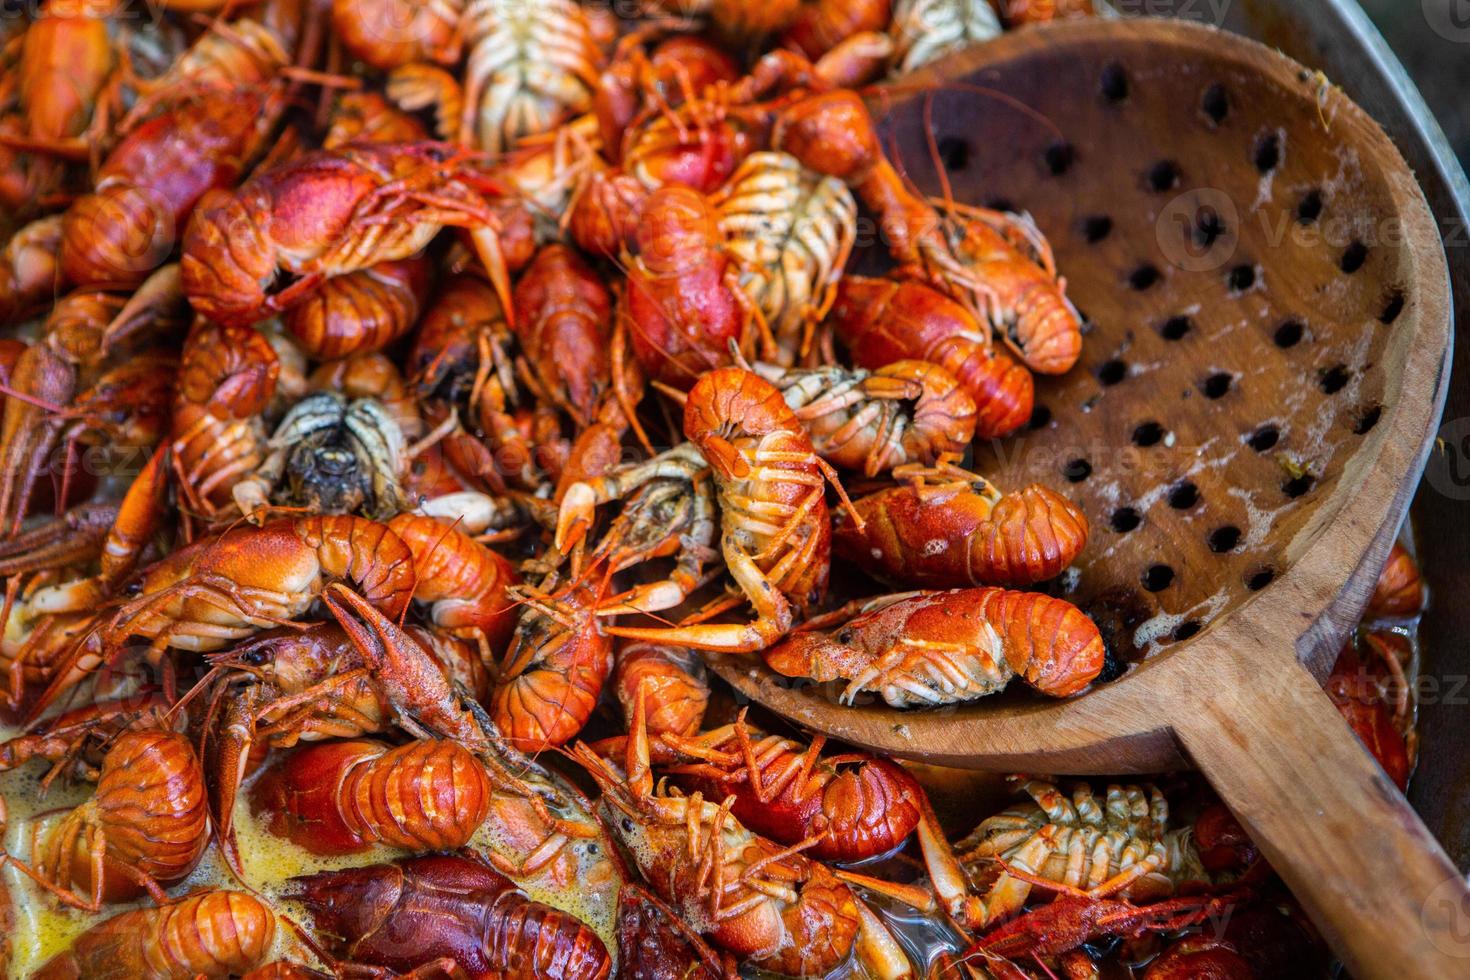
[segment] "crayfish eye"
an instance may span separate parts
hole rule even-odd
[[[143,583],[135,581],[128,584],[124,590],[124,594],[129,597],[134,597],[142,593]]]
[[[621,819],[621,828],[626,833],[631,833],[634,829],[634,824],[632,820],[626,816]]]
[[[850,644],[853,638],[853,633],[849,630],[843,630],[836,635],[837,642],[844,645]]]

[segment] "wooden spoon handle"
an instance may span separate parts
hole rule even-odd
[[[1463,978],[1470,975],[1470,888],[1408,803],[1357,738],[1310,674],[1294,661],[1254,667],[1260,674],[1248,685],[1231,685],[1197,705],[1173,726],[1184,747],[1304,906],[1355,976],[1363,978]]]

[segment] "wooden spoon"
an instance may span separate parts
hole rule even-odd
[[[1470,977],[1470,891],[1399,792],[1358,742],[1319,686],[1361,610],[1414,491],[1446,395],[1451,312],[1447,270],[1436,222],[1403,159],[1378,126],[1321,76],[1252,41],[1180,21],[1127,20],[1074,23],[1018,32],[957,54],[887,91],[873,104],[908,175],[929,193],[940,193],[925,126],[929,125],[957,201],[1031,211],[1053,243],[1073,297],[1092,322],[1081,364],[1065,377],[1041,381],[1031,431],[977,450],[976,468],[1005,489],[1041,481],[1072,492],[1094,527],[1069,597],[1094,616],[1129,667],[1125,676],[1061,703],[1013,693],[948,710],[900,712],[880,704],[838,706],[834,691],[793,683],[746,659],[709,657],[712,667],[743,693],[802,725],[881,752],[958,767],[1088,774],[1162,771],[1192,762],[1205,773],[1358,977]],[[976,87],[1005,92],[1028,112]]]

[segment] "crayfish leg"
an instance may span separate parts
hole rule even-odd
[[[703,624],[666,628],[609,627],[608,632],[613,635],[671,646],[685,646],[714,651],[737,653],[755,652],[773,644],[791,630],[795,616],[791,603],[742,548],[727,535],[723,549],[726,563],[737,584],[756,610],[757,620],[747,624]]]

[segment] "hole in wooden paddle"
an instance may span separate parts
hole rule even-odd
[[[1050,145],[1044,153],[1045,162],[1048,169],[1053,176],[1062,176],[1070,170],[1076,160],[1076,152],[1073,145],[1065,141],[1057,141]]]
[[[1247,588],[1253,591],[1259,591],[1267,587],[1275,578],[1275,570],[1268,566],[1252,572],[1246,579]]]
[[[1177,163],[1171,160],[1164,160],[1156,163],[1149,170],[1147,179],[1150,187],[1156,192],[1166,192],[1177,188],[1181,179],[1181,170]]]
[[[1115,533],[1126,534],[1136,529],[1142,524],[1142,517],[1136,509],[1131,507],[1122,507],[1114,511],[1110,518],[1110,524]]]
[[[1111,103],[1120,103],[1128,98],[1129,92],[1129,82],[1126,72],[1119,63],[1111,62],[1103,68],[1100,78],[1100,87],[1103,97]]]
[[[1219,399],[1229,392],[1233,380],[1230,374],[1223,372],[1218,372],[1208,377],[1200,388],[1206,397],[1212,400]]]
[[[1079,483],[1084,481],[1092,474],[1093,470],[1091,463],[1084,458],[1078,458],[1070,461],[1063,467],[1062,474],[1070,483]]]
[[[1113,228],[1113,222],[1111,218],[1105,215],[1094,215],[1084,219],[1082,225],[1084,239],[1090,244],[1096,244],[1107,238]]]
[[[1323,372],[1319,379],[1319,385],[1324,394],[1334,394],[1342,390],[1350,382],[1351,375],[1346,366],[1339,364]]]
[[[1352,431],[1357,435],[1365,435],[1376,426],[1382,416],[1382,405],[1370,405],[1356,412],[1352,424]]]
[[[971,156],[970,146],[966,140],[956,136],[944,136],[938,140],[937,145],[938,154],[947,171],[956,171],[963,170],[969,163]]]
[[[1296,345],[1302,340],[1305,328],[1301,322],[1296,320],[1288,320],[1276,329],[1273,338],[1274,342],[1279,348],[1287,349]]]
[[[1197,486],[1190,481],[1186,480],[1175,485],[1168,494],[1168,502],[1171,507],[1178,510],[1186,510],[1196,505],[1200,498]]]
[[[1317,189],[1311,189],[1299,203],[1297,209],[1297,219],[1299,223],[1310,224],[1318,220],[1323,212],[1324,200],[1321,191]]]
[[[1279,134],[1271,133],[1262,138],[1257,144],[1254,155],[1254,162],[1258,171],[1264,174],[1274,171],[1279,165],[1281,158],[1281,139]]]
[[[1180,642],[1190,639],[1199,633],[1202,628],[1201,624],[1195,620],[1189,620],[1179,625],[1173,633],[1173,638],[1176,642]]]
[[[1255,267],[1251,265],[1238,265],[1231,270],[1228,276],[1228,284],[1231,291],[1239,293],[1249,289],[1255,284],[1257,275]]]
[[[1051,421],[1053,416],[1051,410],[1046,405],[1035,405],[1032,414],[1028,424],[1030,429],[1034,430],[1038,430],[1047,426]]]
[[[1192,330],[1192,322],[1188,316],[1175,316],[1167,320],[1160,329],[1161,336],[1167,341],[1179,341]]]
[[[1201,108],[1205,115],[1216,125],[1222,123],[1229,114],[1230,104],[1228,91],[1223,84],[1215,83],[1206,89],[1201,104]]]
[[[1368,248],[1363,242],[1354,240],[1344,252],[1340,261],[1340,268],[1346,274],[1354,274],[1362,268],[1368,258]]]
[[[1280,436],[1279,429],[1274,425],[1269,424],[1260,427],[1247,437],[1247,444],[1257,452],[1266,452],[1273,448],[1277,445]]]
[[[1302,474],[1302,475],[1290,478],[1282,484],[1282,491],[1289,499],[1297,499],[1310,491],[1315,482],[1315,478],[1310,474]]]
[[[1171,567],[1165,564],[1156,564],[1149,567],[1145,572],[1142,578],[1143,587],[1150,592],[1159,592],[1169,587],[1174,582],[1175,572]]]
[[[1122,676],[1127,671],[1127,664],[1122,658],[1118,656],[1107,636],[1103,638],[1105,643],[1103,666],[1097,677],[1097,683],[1108,683]]]
[[[1233,525],[1226,525],[1212,531],[1209,537],[1209,546],[1212,552],[1219,554],[1227,553],[1235,549],[1242,536],[1241,530]]]
[[[1209,249],[1227,230],[1222,217],[1212,208],[1201,208],[1198,213],[1194,230],[1194,238],[1197,245],[1203,249]]]
[[[1136,426],[1132,434],[1132,440],[1135,445],[1144,448],[1151,447],[1161,442],[1164,436],[1164,430],[1161,424],[1155,421],[1147,421]]]
[[[1380,322],[1385,325],[1390,325],[1395,322],[1402,313],[1406,305],[1406,298],[1402,292],[1395,292],[1388,299],[1379,317]]]
[[[1145,291],[1157,284],[1161,277],[1161,273],[1157,267],[1149,263],[1145,263],[1137,268],[1130,274],[1129,283],[1132,288],[1137,291]]]
[[[1128,369],[1126,363],[1120,359],[1112,359],[1100,365],[1097,375],[1100,383],[1104,386],[1112,386],[1118,384],[1126,378]]]

